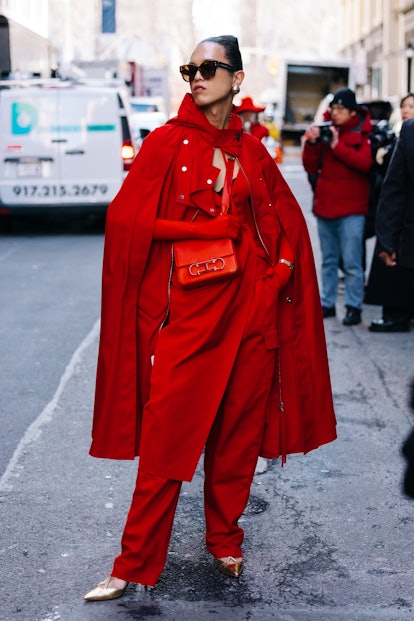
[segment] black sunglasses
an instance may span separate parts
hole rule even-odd
[[[183,78],[187,82],[192,82],[195,78],[197,71],[200,71],[202,78],[207,80],[212,78],[215,76],[217,68],[220,67],[232,72],[236,71],[231,65],[215,60],[205,60],[198,66],[193,63],[186,64],[180,66],[180,72]]]

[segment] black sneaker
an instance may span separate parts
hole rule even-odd
[[[346,312],[345,318],[343,320],[343,325],[350,326],[357,325],[361,323],[361,310],[354,307],[348,306]]]
[[[334,317],[336,316],[336,311],[335,306],[330,307],[322,306],[323,318]]]

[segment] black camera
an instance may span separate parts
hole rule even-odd
[[[316,124],[316,126],[320,128],[320,134],[319,141],[327,144],[331,142],[333,138],[332,131],[331,133],[330,128],[333,124],[329,121],[325,122],[324,122]]]
[[[371,146],[374,153],[381,147],[385,147],[391,144],[395,138],[395,134],[390,127],[388,122],[383,119],[376,124],[372,130],[370,138],[371,140]]]

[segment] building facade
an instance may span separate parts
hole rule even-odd
[[[47,38],[56,52],[56,63],[61,74],[73,78],[88,65],[88,72],[93,63],[104,73],[113,72],[118,62],[117,75],[122,78],[131,63],[145,67],[164,71],[168,78],[172,111],[176,108],[188,86],[181,80],[178,70],[179,65],[187,61],[196,43],[204,37],[226,33],[235,34],[239,39],[246,71],[246,78],[243,88],[243,96],[249,95],[258,101],[267,101],[283,89],[283,68],[286,60],[331,60],[338,57],[339,42],[337,17],[339,0],[328,3],[324,0],[293,0],[294,10],[287,11],[284,0],[208,0],[154,0],[150,3],[144,0],[19,0],[0,0],[0,14],[3,6],[7,17],[19,22],[24,28],[31,24],[35,33]],[[30,54],[30,45],[25,49]]]
[[[56,52],[48,37],[48,18],[49,0],[0,0],[0,78],[23,78],[30,76],[48,77],[50,73],[50,67],[56,63]]]
[[[412,91],[414,86],[414,0],[341,0],[340,26],[341,52],[352,61],[358,98],[365,99],[400,98],[408,92]]]

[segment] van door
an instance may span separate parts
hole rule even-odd
[[[59,147],[51,141],[50,126],[57,115],[57,91],[44,91],[37,88],[13,88],[0,90],[0,202],[6,205],[19,205],[42,204],[47,197],[49,184],[57,183],[59,176]]]
[[[61,180],[61,198],[66,202],[102,203],[110,201],[115,195],[123,180],[123,164],[121,156],[122,140],[122,129],[117,91],[105,88],[93,89],[82,87],[70,89],[61,89],[58,93],[58,112],[56,122],[52,129],[52,142],[59,148],[59,176]]]

